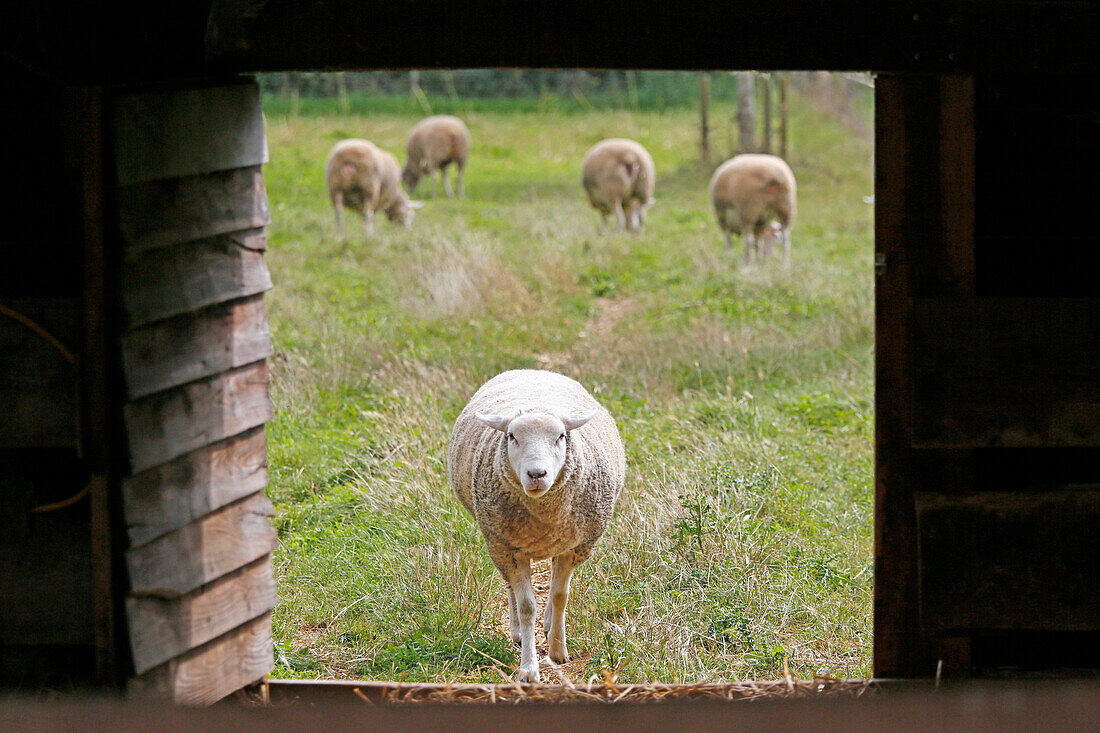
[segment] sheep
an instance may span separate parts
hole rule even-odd
[[[745,244],[744,264],[749,264],[755,256],[763,257],[770,249],[770,242],[777,239],[782,243],[784,265],[789,266],[791,238],[790,234],[795,215],[796,203],[796,185],[794,176],[786,161],[776,156],[765,154],[740,154],[726,161],[715,170],[710,182],[710,192],[719,225],[725,237],[727,254],[732,250],[731,232],[738,231]]]
[[[332,149],[325,163],[325,179],[335,214],[338,236],[343,240],[344,234],[342,211],[345,207],[358,213],[363,217],[365,232],[368,236],[372,233],[375,212],[382,209],[391,221],[407,226],[411,223],[416,209],[424,204],[420,201],[410,201],[401,189],[398,181],[399,167],[395,156],[377,147],[369,141],[360,139],[346,139],[337,143]]]
[[[608,214],[614,214],[618,230],[639,231],[644,227],[646,211],[654,202],[655,168],[652,158],[645,148],[635,141],[621,138],[609,138],[599,142],[586,153],[582,166],[582,183],[591,204],[600,214],[603,225],[606,230]]]
[[[459,198],[464,196],[463,176],[471,146],[470,132],[462,120],[451,115],[435,115],[421,120],[409,133],[407,143],[407,159],[401,177],[410,194],[414,193],[421,176],[428,176],[438,170],[442,187],[448,198],[454,195],[446,173],[447,166],[454,162],[456,167],[455,186]]]
[[[507,582],[511,639],[520,646],[519,681],[539,682],[539,671],[534,638],[535,598],[531,583],[531,562],[552,557],[551,586],[543,623],[551,659],[560,664],[569,660],[563,621],[571,574],[590,554],[609,524],[625,478],[625,452],[613,418],[577,381],[557,373],[543,370],[512,370],[498,374],[480,387],[456,419],[448,450],[447,465],[450,482],[459,500],[474,517],[484,537],[490,557]]]

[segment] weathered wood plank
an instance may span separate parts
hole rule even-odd
[[[272,344],[262,294],[245,299],[210,307],[195,313],[178,316],[130,332],[122,338],[122,357],[128,396],[134,399],[264,359],[272,354]]]
[[[267,422],[273,415],[268,389],[267,365],[262,361],[212,377],[140,399],[124,406],[124,416],[128,438],[132,471],[136,473]]]
[[[123,186],[164,178],[176,178],[201,173],[260,165],[267,162],[268,156],[258,87],[253,81],[224,86],[127,94],[115,97],[113,113],[116,172],[119,184]]]
[[[914,369],[919,372],[978,374],[985,376],[1027,375],[1041,377],[1100,378],[1100,298],[921,298],[914,301]]]
[[[130,691],[133,695],[165,698],[182,705],[209,705],[235,691],[260,680],[272,670],[274,665],[270,612],[233,630],[201,647],[131,680]]]
[[[27,299],[7,300],[0,304],[0,406],[0,448],[62,447],[75,445],[79,439],[77,400],[79,374],[76,355],[79,350],[78,308],[73,298]]]
[[[1100,492],[1096,487],[1067,487],[1062,490],[1035,492],[981,492],[959,496],[928,492],[917,493],[916,502],[920,538],[921,620],[925,628],[934,632],[971,629],[1000,630],[1100,631],[1100,585],[1095,581],[1100,567]]]
[[[921,448],[1039,447],[1100,447],[1100,383],[1093,378],[1066,378],[976,376],[945,375],[921,375],[916,381],[914,391],[913,446]]]
[[[265,430],[259,427],[179,457],[169,462],[122,480],[123,511],[131,544],[137,546],[177,529],[230,503],[263,489],[267,482]]]
[[[132,547],[125,553],[133,595],[157,595],[167,598],[175,598],[240,568],[270,553],[275,547],[276,533],[268,519],[274,512],[271,502],[260,492],[245,499],[225,507],[201,519],[139,547]]]
[[[122,297],[127,327],[133,328],[161,319],[197,310],[203,307],[264,292],[273,286],[263,257],[266,241],[262,228],[235,232],[127,257],[122,266]]]
[[[176,599],[166,599],[155,596],[128,596],[126,603],[135,671],[140,674],[175,657],[179,656],[273,609],[278,601],[270,555],[266,555],[253,564],[222,577],[195,592]]]
[[[42,495],[42,488],[21,464],[28,457],[19,452],[0,454],[0,483],[5,494],[0,506],[0,606],[3,612],[0,627],[0,645],[92,644],[94,640],[94,623],[92,595],[91,533],[87,501],[59,511],[39,514],[31,511]],[[49,487],[51,494],[78,493],[78,484],[71,487]],[[58,460],[58,451],[44,451],[34,458]]]
[[[260,166],[256,166],[123,186],[118,188],[118,206],[119,222],[125,245],[130,252],[141,251],[242,230],[262,227],[270,223],[270,214]]]
[[[1100,299],[981,298],[977,299],[919,299],[914,302],[914,444],[919,447],[1060,446],[1100,446]]]

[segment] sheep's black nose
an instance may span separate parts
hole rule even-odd
[[[543,478],[547,475],[547,471],[544,469],[538,469],[536,470],[528,470],[527,474],[530,478],[535,479]]]

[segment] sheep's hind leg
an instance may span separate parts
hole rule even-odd
[[[756,254],[757,247],[757,243],[753,226],[743,228],[741,234],[745,248],[743,261],[743,265],[747,266],[751,264]]]
[[[336,223],[337,235],[338,239],[342,241],[344,238],[343,215],[343,193],[338,191],[332,195],[332,202],[334,207]]]
[[[446,170],[448,167],[444,165],[439,168],[439,175],[441,180],[444,193],[447,197],[453,197],[454,195]]]
[[[617,231],[623,231],[626,227],[626,216],[624,212],[621,200],[616,200],[614,207],[614,213],[617,225]]]
[[[517,646],[521,645],[522,641],[515,596],[510,584],[507,591],[509,610],[509,626],[511,639]]]

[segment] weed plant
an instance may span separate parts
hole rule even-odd
[[[622,682],[686,682],[824,675],[858,677],[870,674],[872,498],[872,142],[794,97],[791,102],[789,161],[799,181],[799,206],[789,271],[775,257],[748,270],[725,252],[706,192],[712,166],[700,165],[695,111],[472,112],[465,117],[474,139],[463,200],[442,198],[434,180],[420,184],[426,204],[407,231],[380,219],[370,239],[351,215],[346,242],[338,241],[321,171],[330,146],[344,137],[366,137],[403,159],[404,137],[418,116],[410,113],[296,116],[269,111],[266,123],[271,158],[264,171],[272,212],[267,258],[275,286],[266,300],[276,353],[270,364],[276,416],[268,426],[269,493],[275,504],[279,543],[275,563],[281,601],[274,614],[276,676],[399,679],[410,681],[497,681],[514,670],[517,654],[501,625],[506,589],[489,560],[475,523],[452,495],[445,472],[446,441],[460,408],[483,381],[508,368],[550,368],[578,378],[617,419],[628,457],[628,478],[614,521],[594,556],[577,571],[566,622],[579,679],[614,671]],[[609,135],[636,138],[650,150],[657,167],[657,200],[641,235],[602,234],[580,187],[580,160],[589,146]],[[726,130],[735,110],[716,104],[713,149],[728,150]]]

